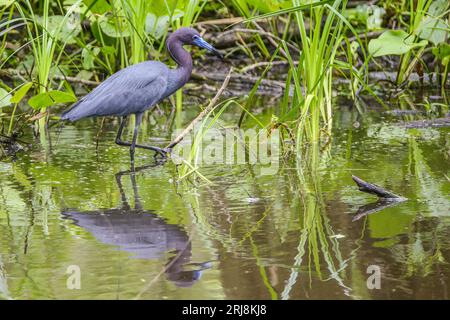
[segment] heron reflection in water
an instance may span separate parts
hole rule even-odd
[[[116,246],[121,250],[132,254],[132,258],[143,259],[161,259],[168,252],[174,253],[165,266],[165,274],[168,280],[180,287],[189,287],[199,280],[203,270],[211,268],[211,262],[197,263],[190,262],[192,253],[191,240],[185,230],[180,226],[168,223],[152,211],[143,209],[141,204],[134,173],[151,166],[137,168],[134,172],[124,171],[116,174],[116,180],[121,196],[121,208],[81,212],[72,210],[66,210],[61,213],[65,218],[73,220],[76,225],[83,228],[89,232],[96,238],[103,243]],[[134,196],[134,208],[130,207],[120,178],[126,174],[130,175]]]

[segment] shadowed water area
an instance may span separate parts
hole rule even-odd
[[[175,164],[169,162],[162,166],[153,166],[153,153],[141,150],[136,152],[136,166],[147,166],[134,173],[129,173],[129,151],[113,144],[119,121],[106,119],[99,134],[101,119],[88,119],[62,128],[52,127],[46,144],[33,143],[31,149],[17,154],[15,161],[5,157],[0,164],[0,297],[6,299],[44,298],[71,299],[383,299],[405,298],[449,299],[450,281],[450,160],[449,128],[405,128],[402,122],[422,119],[421,115],[398,115],[370,105],[358,111],[343,99],[337,99],[332,140],[320,161],[303,160],[307,165],[301,168],[293,157],[281,159],[276,174],[261,174],[260,165],[212,165],[200,167],[200,171],[212,184],[199,183],[197,187],[188,183],[177,184],[178,175]],[[153,145],[165,145],[172,138],[165,118],[156,112],[145,119],[140,140]],[[376,197],[360,192],[351,178],[352,174],[406,197],[408,201],[380,208]],[[268,123],[278,106],[259,99],[253,111],[263,123]],[[174,120],[173,128],[183,128],[198,112],[198,103],[185,104],[186,112]],[[70,266],[80,267],[81,288],[71,290],[67,288]],[[377,266],[381,272],[380,289],[368,289],[369,266]],[[235,125],[237,111],[230,109],[222,116],[221,125]],[[27,131],[21,140],[33,141],[32,133]],[[411,100],[418,110],[422,100]]]

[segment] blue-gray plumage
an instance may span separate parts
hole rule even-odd
[[[134,165],[134,153],[135,147],[153,150],[165,157],[170,150],[136,144],[138,128],[141,122],[143,113],[180,88],[189,80],[192,72],[192,59],[189,53],[184,49],[182,45],[195,45],[205,49],[221,57],[220,52],[203,40],[197,31],[191,28],[181,28],[170,35],[165,43],[170,55],[179,66],[174,70],[159,61],[147,61],[130,66],[115,73],[103,82],[91,92],[79,100],[67,111],[62,114],[61,120],[75,121],[83,118],[97,116],[118,116],[122,119],[116,141],[118,145],[130,146],[130,153],[132,165]],[[121,137],[127,116],[135,113],[136,119],[132,143],[122,141]]]

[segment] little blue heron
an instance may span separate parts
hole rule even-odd
[[[115,142],[119,145],[130,147],[131,164],[134,165],[134,155],[136,147],[152,150],[165,157],[170,150],[152,146],[136,144],[137,136],[143,113],[185,85],[191,76],[193,65],[191,55],[184,49],[182,45],[194,45],[205,49],[222,58],[221,53],[203,39],[194,28],[180,28],[169,36],[166,42],[166,46],[171,57],[179,65],[175,70],[158,61],[147,61],[132,65],[117,72],[104,81],[91,92],[82,98],[61,116],[62,120],[76,121],[83,118],[97,116],[117,116],[122,118]],[[135,114],[136,118],[132,142],[126,142],[122,140],[122,134],[127,117],[131,114]]]

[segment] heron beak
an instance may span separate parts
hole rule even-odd
[[[193,39],[193,44],[201,48],[203,48],[207,50],[217,56],[222,59],[224,58],[221,52],[219,51],[210,44],[200,37],[199,37],[194,40]]]

